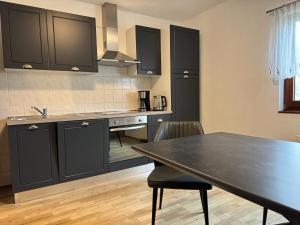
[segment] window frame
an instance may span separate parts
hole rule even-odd
[[[300,101],[296,101],[294,97],[295,89],[295,78],[289,78],[284,80],[284,111],[289,111],[300,112]]]
[[[300,100],[295,100],[295,77],[291,77],[293,78],[288,78],[284,79],[283,86],[283,107],[279,113],[293,113],[300,114]],[[299,19],[295,22],[294,26],[296,34],[295,39],[297,38],[297,32],[298,28],[300,29],[300,19]],[[297,47],[297,43],[293,43],[295,44],[294,47],[295,48]],[[296,26],[299,24],[299,27]],[[299,36],[298,39],[296,40],[299,40]]]

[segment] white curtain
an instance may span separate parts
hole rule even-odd
[[[273,12],[274,19],[274,23],[272,28],[271,35],[269,50],[269,63],[270,77],[273,82],[277,83],[285,79],[300,75],[300,10],[300,4],[295,3],[277,10]]]

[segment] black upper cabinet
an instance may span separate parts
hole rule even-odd
[[[50,69],[59,70],[75,71],[98,72],[96,43],[96,32],[95,19],[92,18],[52,11],[48,11],[47,17],[48,21],[49,52],[50,54]]]
[[[10,68],[40,69],[48,69],[48,48],[47,37],[46,14],[46,10],[14,4],[4,3],[0,3],[1,11],[2,33],[3,39],[4,61],[5,67]]]
[[[199,31],[197,30],[171,25],[170,30],[171,36],[170,34],[171,42],[171,74],[190,74],[199,75]]]
[[[137,25],[136,28],[136,50],[137,58],[141,63],[137,65],[137,70],[138,74],[153,75],[161,75],[161,34],[160,29],[151,28]]]
[[[60,70],[74,71],[93,72],[98,72],[97,55],[95,18],[86,17],[51,11],[43,9],[8,3],[0,3],[4,57],[5,68],[43,69]]]
[[[59,171],[60,181],[68,181],[100,174],[106,172],[108,165],[109,140],[108,133],[109,135],[108,120],[89,120],[85,121],[58,122],[58,139],[59,161]]]
[[[176,121],[199,121],[199,79],[197,76],[193,76],[189,75],[189,77],[185,78],[186,75],[173,75],[171,80],[172,90],[171,88],[172,94],[172,113],[173,111],[172,119]]]
[[[47,186],[53,184],[58,183],[58,170],[56,136],[56,128],[55,124],[32,124],[30,125],[26,125],[10,127],[9,128],[11,163],[13,191],[18,192],[40,187]]]

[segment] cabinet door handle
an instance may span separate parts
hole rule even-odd
[[[89,126],[89,122],[84,122],[83,121],[82,126],[85,127]]]
[[[77,67],[72,67],[71,70],[74,71],[79,71],[81,70]]]
[[[32,69],[33,68],[32,65],[28,64],[25,64],[21,67],[24,69]]]
[[[183,74],[184,73],[185,74],[189,74],[189,71],[188,70],[184,70]]]
[[[154,73],[151,71],[147,71],[148,76],[149,75],[152,75]]]
[[[164,121],[162,120],[164,119],[161,118],[157,119],[157,122],[161,122],[160,123]]]
[[[189,75],[183,75],[185,76],[182,78],[187,79],[189,78]]]
[[[32,125],[28,127],[28,130],[34,130],[38,129],[38,126],[36,125]]]

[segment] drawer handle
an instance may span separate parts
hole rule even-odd
[[[160,123],[164,121],[162,120],[164,119],[161,118],[157,119],[157,122],[161,122]]]
[[[184,73],[185,74],[189,74],[189,71],[188,70],[184,70],[183,74]]]
[[[185,76],[182,78],[187,79],[189,78],[189,75],[183,75]]]
[[[32,65],[28,64],[25,64],[21,67],[24,69],[32,69],[33,68]]]
[[[74,71],[79,71],[81,70],[77,67],[72,67],[71,70]]]
[[[82,126],[85,127],[89,126],[89,122],[84,122],[83,121]]]
[[[36,125],[32,125],[28,127],[28,130],[34,130],[38,129],[38,126]]]
[[[154,73],[151,71],[147,71],[148,76],[149,75],[152,75]]]

